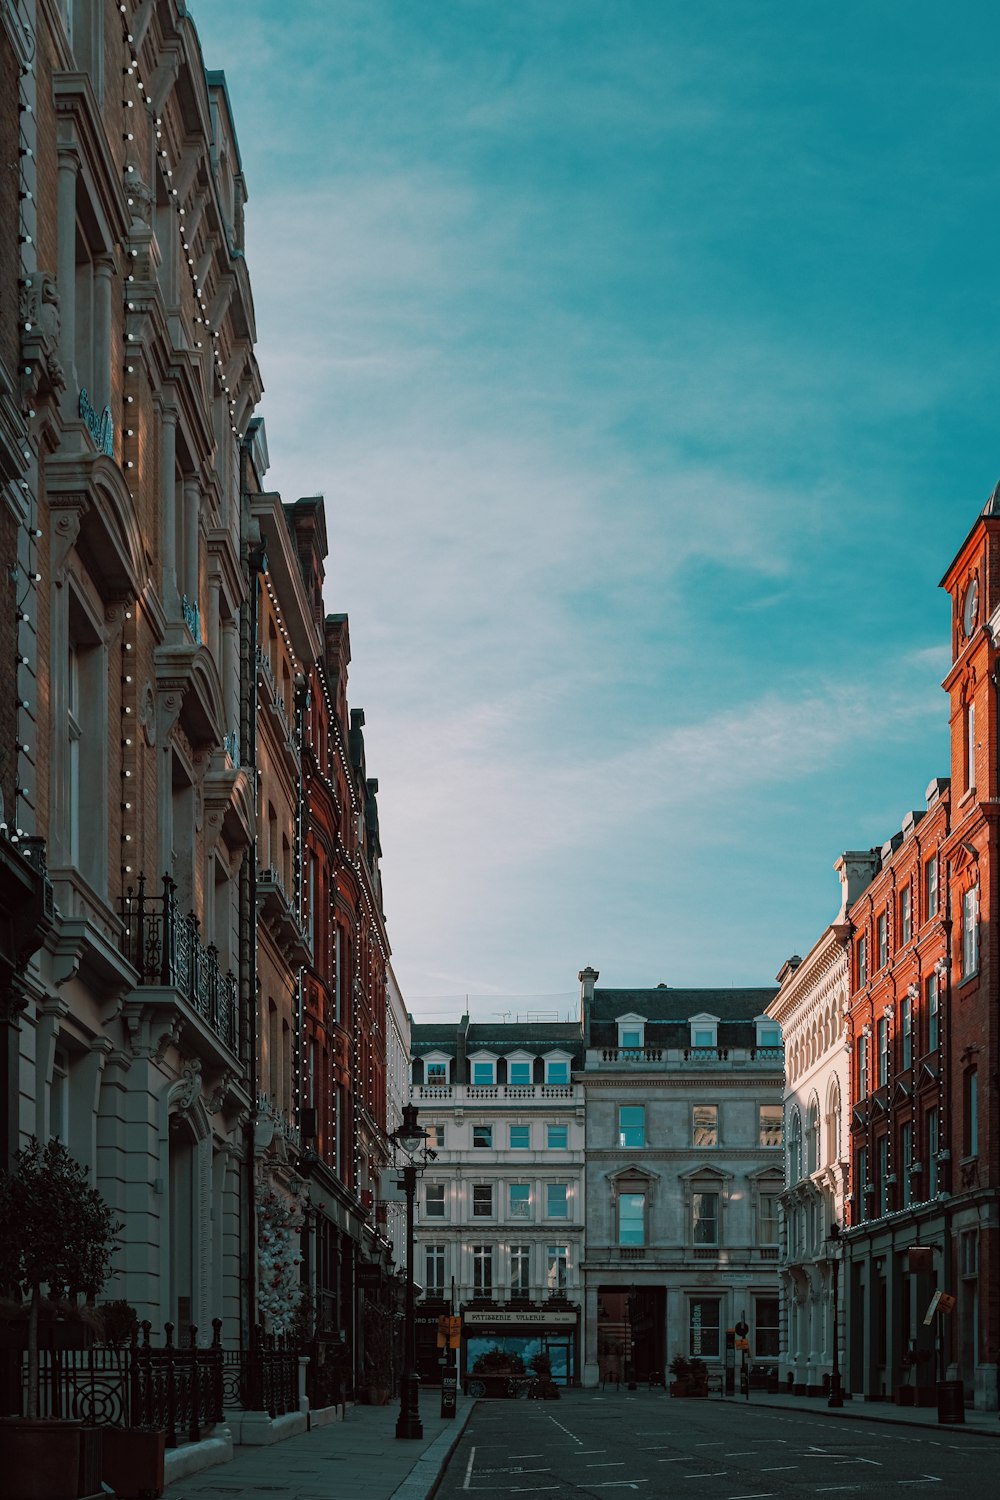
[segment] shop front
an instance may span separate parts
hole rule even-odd
[[[580,1312],[574,1304],[565,1304],[558,1309],[543,1308],[518,1310],[501,1308],[462,1310],[461,1374],[465,1380],[479,1371],[498,1366],[506,1359],[514,1369],[530,1373],[532,1359],[539,1354],[547,1355],[550,1361],[553,1381],[561,1385],[578,1385],[579,1332]]]

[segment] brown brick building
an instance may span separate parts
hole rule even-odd
[[[996,997],[1000,850],[997,838],[998,776],[997,629],[1000,609],[1000,497],[993,495],[942,582],[952,597],[952,667],[944,683],[951,705],[952,776],[929,787],[926,809],[907,815],[902,828],[879,852],[876,876],[849,913],[853,928],[848,1034],[851,1053],[851,1165],[850,1226],[846,1235],[851,1337],[849,1380],[855,1390],[891,1399],[907,1386],[925,1390],[930,1401],[937,1379],[960,1379],[978,1408],[997,1408],[1000,1340],[1000,1231],[1000,1119],[998,1115],[1000,1020]],[[954,1309],[923,1323],[935,1289],[955,1297]]]

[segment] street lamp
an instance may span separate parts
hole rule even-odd
[[[832,1270],[832,1368],[830,1390],[827,1404],[829,1408],[843,1408],[839,1359],[839,1306],[838,1301],[840,1260],[841,1246],[840,1242],[841,1226],[835,1221],[830,1227],[827,1241]]]
[[[396,1439],[421,1439],[424,1433],[419,1414],[419,1378],[416,1369],[414,1291],[414,1204],[417,1176],[426,1163],[426,1132],[417,1123],[417,1109],[412,1103],[403,1107],[401,1124],[389,1137],[403,1158],[401,1169],[406,1202],[406,1259],[404,1355],[400,1389],[400,1409],[396,1425]]]

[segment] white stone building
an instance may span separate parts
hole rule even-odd
[[[745,1312],[752,1359],[776,1364],[778,1352],[778,1198],[781,1188],[782,1053],[780,1030],[765,1013],[775,990],[596,989],[597,972],[589,967],[580,973],[585,1054],[582,1079],[586,1122],[585,1383],[662,1376],[674,1355],[698,1356],[721,1374],[727,1334]]]
[[[579,1025],[529,1021],[480,1026],[464,1016],[458,1025],[412,1024],[413,1099],[435,1155],[419,1182],[416,1225],[416,1276],[424,1291],[418,1314],[418,1364],[425,1379],[437,1373],[436,1331],[439,1314],[452,1309],[463,1316],[461,1373],[468,1376],[481,1356],[496,1347],[529,1361],[536,1352],[548,1352],[556,1380],[572,1384],[580,1380],[582,1264],[585,1220],[583,1087],[572,1078],[582,1061]]]
[[[785,1182],[782,1194],[780,1381],[798,1395],[822,1395],[828,1390],[833,1360],[833,1258],[842,1256],[842,1249],[831,1229],[844,1226],[849,1154],[847,1110],[850,1098],[850,1056],[844,1025],[850,987],[848,971],[849,907],[870,881],[875,864],[872,853],[846,852],[836,863],[843,894],[841,910],[805,958],[789,957],[778,974],[779,989],[766,1011],[781,1028],[785,1046]],[[843,1308],[845,1287],[841,1287],[837,1336],[841,1363],[844,1350]]]

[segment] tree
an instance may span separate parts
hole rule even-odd
[[[39,1386],[38,1328],[43,1285],[53,1298],[82,1292],[93,1297],[109,1279],[116,1238],[122,1227],[97,1190],[91,1186],[86,1169],[55,1139],[43,1146],[34,1138],[16,1155],[13,1169],[0,1174],[0,1285],[17,1288],[29,1297],[27,1418],[37,1419]]]

